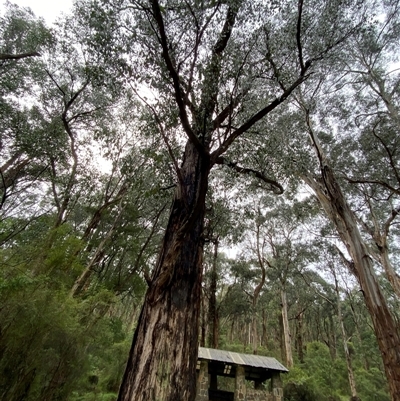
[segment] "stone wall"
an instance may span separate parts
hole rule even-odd
[[[283,401],[283,390],[278,388],[274,389],[272,393],[266,390],[259,390],[255,389],[247,388],[245,398],[242,399],[245,401]]]
[[[283,389],[281,388],[277,388],[273,389],[273,401],[282,401],[284,400],[283,395]]]
[[[259,390],[248,388],[247,391],[246,397],[246,401],[275,401],[272,394],[269,392],[265,390]]]

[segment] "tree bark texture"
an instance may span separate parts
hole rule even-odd
[[[193,143],[187,142],[181,172],[181,178],[176,190],[168,224],[151,283],[147,292],[139,320],[119,394],[118,401],[191,401],[195,399],[196,381],[196,372],[202,272],[202,234],[205,209],[205,197],[208,185],[209,163],[207,159],[200,156]]]
[[[374,330],[382,357],[386,375],[388,382],[392,401],[400,401],[400,336],[395,322],[377,280],[371,259],[366,246],[361,237],[357,224],[356,219],[345,198],[331,168],[325,163],[321,161],[322,180],[318,181],[308,176],[304,178],[308,185],[313,189],[326,213],[335,226],[352,259],[353,272],[357,278],[363,293],[365,301],[373,323]]]

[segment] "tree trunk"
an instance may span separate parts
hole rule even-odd
[[[230,342],[232,343],[234,342],[234,338],[235,320],[236,322],[235,318],[232,318],[231,328],[230,335]]]
[[[337,357],[337,341],[335,324],[332,315],[330,315],[328,319],[328,323],[324,325],[325,327],[326,334],[327,338],[327,344],[329,348],[332,360],[335,360]],[[323,321],[326,322],[326,320]]]
[[[205,347],[206,345],[206,334],[207,330],[206,313],[205,297],[206,297],[203,290],[202,292],[201,299],[201,323],[200,336],[199,343],[201,347]]]
[[[280,330],[279,341],[280,348],[281,360],[283,364],[286,360],[285,344],[284,339],[284,334],[283,317],[281,312],[278,316],[279,322],[279,328]]]
[[[322,159],[321,163],[322,181],[318,182],[309,176],[305,177],[305,181],[315,192],[323,208],[335,226],[352,259],[353,272],[357,278],[363,293],[365,301],[373,323],[374,330],[382,357],[390,390],[392,401],[400,401],[400,338],[398,329],[388,307],[387,303],[376,278],[372,263],[365,244],[362,239],[354,216],[344,196],[331,168]]]
[[[255,312],[253,312],[252,320],[251,325],[251,341],[252,351],[254,355],[256,355],[258,351],[258,335],[257,320],[257,316]]]
[[[356,335],[360,346],[363,351],[362,352],[363,366],[366,371],[369,371],[370,367],[369,360],[364,350],[362,336],[361,336],[359,320],[353,304],[353,298],[350,293],[350,292],[346,291],[346,295],[348,300],[350,301],[351,311],[351,312],[353,319]]]
[[[76,280],[71,290],[70,294],[72,297],[76,297],[87,289],[90,283],[91,277],[93,273],[95,268],[101,261],[104,255],[104,249],[106,245],[110,240],[114,233],[122,215],[123,209],[121,206],[120,210],[113,223],[110,229],[97,248],[93,256],[84,270],[81,274]]]
[[[209,162],[205,157],[201,157],[193,144],[189,141],[186,147],[179,182],[176,190],[168,224],[162,246],[150,285],[145,298],[119,394],[118,401],[191,401],[195,399],[196,381],[196,371],[201,290],[203,245],[202,234],[205,209],[205,196],[207,191],[209,170]]]
[[[214,250],[212,268],[210,276],[210,293],[208,315],[208,321],[211,326],[209,332],[209,346],[216,349],[218,348],[219,336],[219,321],[217,303],[216,297],[217,287],[217,278],[218,280],[217,269],[218,246],[219,244],[217,239],[214,244]]]
[[[303,316],[304,312],[300,311],[296,318],[296,345],[297,353],[299,360],[299,361],[302,365],[304,362],[304,351],[303,330]]]
[[[261,269],[261,276],[260,281],[257,285],[254,291],[252,301],[252,346],[253,354],[257,354],[258,343],[257,310],[258,301],[263,287],[265,283],[266,277],[266,269],[264,261],[262,244],[261,246],[260,241],[260,225],[261,224],[257,223],[256,230],[256,245],[258,262]],[[258,215],[260,216],[261,212],[258,208]]]
[[[366,231],[371,237],[376,246],[376,250],[369,248],[371,256],[379,263],[383,266],[386,276],[392,287],[396,295],[400,298],[400,278],[393,267],[389,257],[389,252],[388,237],[391,226],[397,216],[400,212],[399,208],[392,209],[390,216],[386,220],[383,225],[376,216],[372,206],[368,200],[369,209],[373,225],[371,227],[362,220],[359,220]]]
[[[293,359],[291,345],[291,337],[288,318],[287,305],[286,291],[283,289],[281,289],[281,297],[282,317],[283,337],[284,341],[284,345],[286,364],[287,367],[290,368],[293,366]]]
[[[355,401],[359,399],[357,394],[356,385],[352,364],[351,358],[347,343],[347,338],[346,331],[344,325],[342,313],[340,296],[338,283],[336,275],[333,267],[331,270],[334,277],[335,285],[335,289],[337,297],[337,314],[340,328],[341,332],[344,350],[347,368],[348,373],[348,377],[351,393],[352,398],[350,399]]]
[[[265,310],[264,308],[262,311],[262,335],[261,344],[265,347],[267,347],[268,338],[267,329],[267,319],[266,315]]]
[[[387,241],[385,237],[385,240],[382,246],[378,248],[379,250],[379,254],[381,263],[384,268],[387,277],[392,286],[393,290],[399,299],[400,299],[400,279],[393,267],[389,258],[388,251]]]

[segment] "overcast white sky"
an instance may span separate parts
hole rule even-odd
[[[42,17],[50,24],[55,21],[55,20],[62,12],[67,13],[71,10],[72,6],[73,0],[15,0],[10,0],[11,3],[14,3],[20,6],[27,7],[31,8],[35,15]],[[3,12],[5,0],[0,0],[0,7]]]

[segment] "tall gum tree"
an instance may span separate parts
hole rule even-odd
[[[278,2],[228,1],[187,2],[150,0],[144,1],[95,3],[86,7],[90,16],[86,23],[92,28],[90,45],[104,55],[105,62],[112,60],[118,50],[131,49],[127,57],[118,59],[118,72],[127,72],[131,86],[152,111],[175,169],[176,187],[165,234],[139,319],[119,395],[118,401],[193,400],[195,396],[195,376],[200,304],[200,288],[202,276],[203,231],[206,197],[211,169],[218,165],[229,167],[238,173],[247,174],[260,180],[265,187],[279,194],[284,189],[269,173],[240,165],[240,153],[231,152],[245,135],[289,97],[310,75],[320,63],[349,37],[362,22],[364,15],[363,5],[358,1],[312,2],[303,5],[303,0]],[[155,99],[146,100],[142,89],[144,84],[156,93]],[[178,157],[174,145],[186,143]],[[85,13],[85,3],[80,3],[80,19]],[[260,140],[268,140],[264,133]],[[127,62],[133,57],[135,64]]]
[[[372,244],[369,250],[376,261],[382,265],[395,294],[400,298],[400,278],[392,262],[394,238],[399,211],[398,203],[400,179],[398,152],[399,144],[398,134],[400,127],[399,96],[400,75],[396,66],[399,59],[394,50],[400,38],[399,33],[399,1],[388,1],[383,10],[384,19],[378,23],[371,29],[361,34],[350,42],[346,52],[345,69],[347,75],[343,80],[351,86],[352,95],[348,101],[356,100],[355,119],[345,124],[356,133],[357,137],[353,151],[361,156],[353,158],[353,163],[341,166],[341,172],[352,186],[351,191],[364,198],[365,211],[359,212],[357,217],[361,228],[370,236]]]
[[[346,104],[336,105],[335,109],[347,112],[338,114],[342,118],[345,114],[347,122],[344,128],[339,125],[339,134],[346,130],[356,134],[356,140],[346,133],[335,150],[327,138],[322,121],[324,100],[320,98],[321,106],[314,108],[310,103],[316,104],[316,98],[306,104],[301,102],[305,117],[305,124],[318,160],[318,173],[304,176],[305,180],[315,193],[323,209],[334,225],[351,258],[347,264],[357,278],[373,323],[389,386],[392,400],[400,400],[400,333],[394,314],[378,281],[372,258],[374,256],[384,269],[394,293],[398,294],[398,277],[389,260],[389,230],[397,217],[398,175],[397,160],[398,138],[398,100],[399,76],[390,65],[395,57],[393,50],[398,41],[399,24],[398,1],[385,2],[384,21],[376,21],[372,28],[361,32],[349,44],[343,64],[344,75],[336,82],[336,88],[343,87],[351,88],[342,97],[335,95],[335,99],[342,99]],[[364,240],[360,227],[370,236],[375,246],[371,248]],[[350,204],[355,199],[367,206],[357,210]],[[343,157],[343,147],[346,143],[353,157]],[[346,186],[347,182],[359,186],[358,192]],[[328,135],[332,140],[335,136],[331,131]],[[333,107],[330,116],[335,115]],[[345,178],[344,182],[340,180],[341,175]]]
[[[312,188],[325,212],[334,225],[352,260],[348,264],[353,273],[357,278],[365,299],[366,305],[370,314],[378,344],[381,353],[386,375],[388,382],[392,400],[396,401],[400,399],[400,337],[397,325],[393,317],[375,273],[372,261],[365,243],[362,238],[357,224],[357,220],[347,201],[333,170],[319,142],[312,124],[308,110],[305,110],[308,131],[317,154],[320,167],[320,173],[318,177],[307,174],[303,176],[304,181]]]

